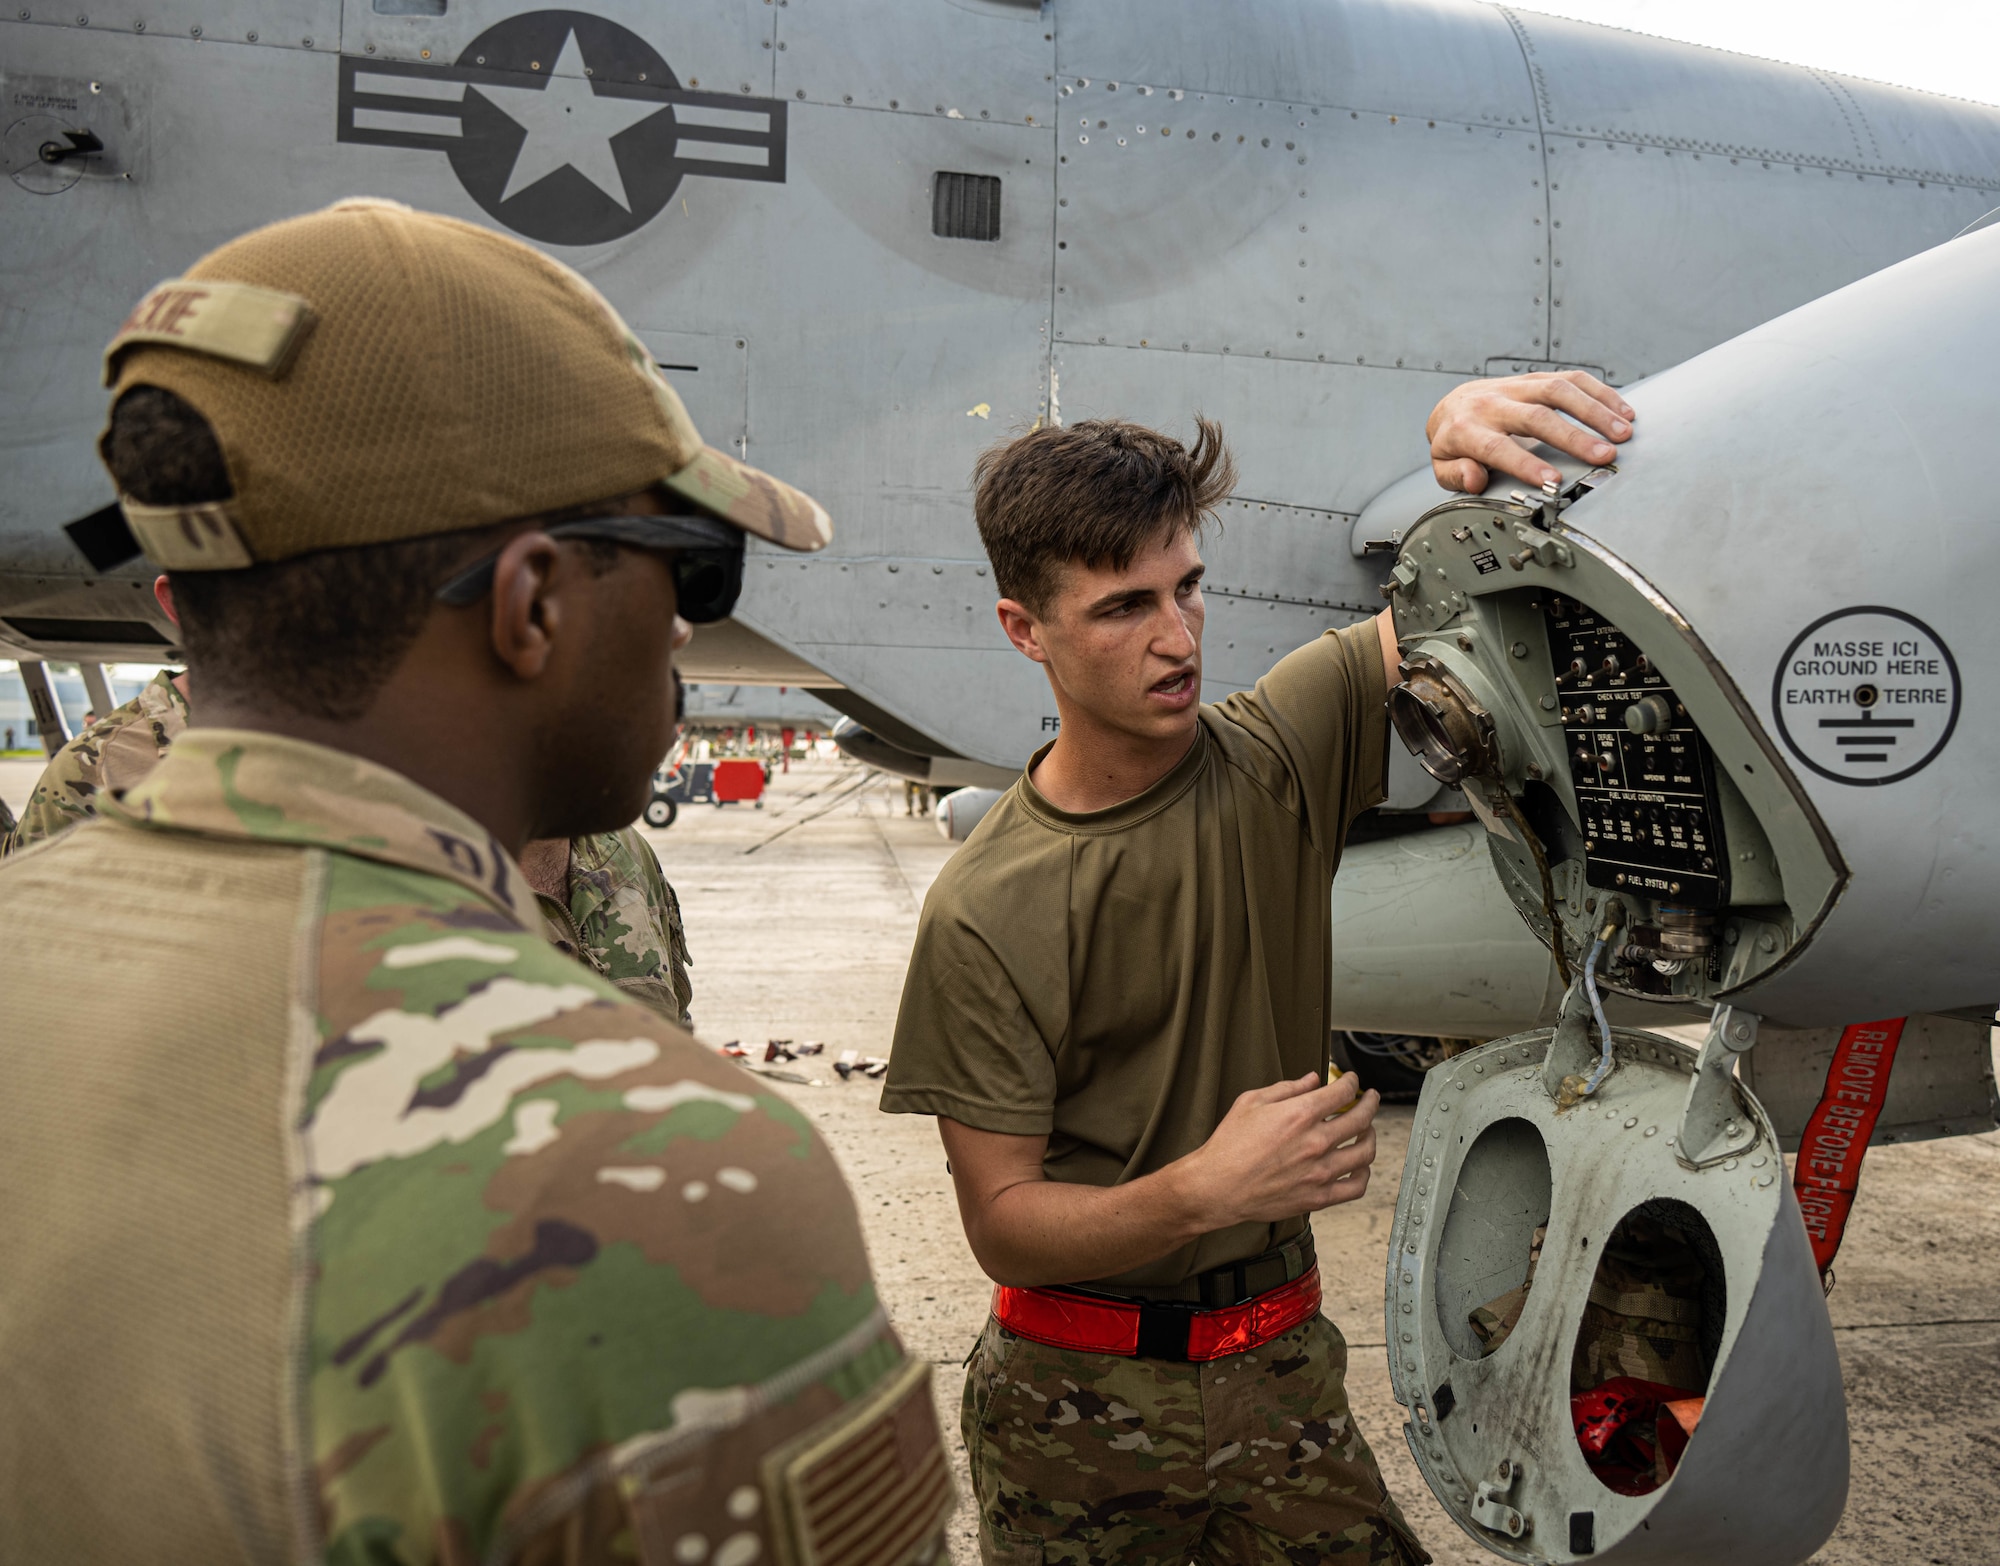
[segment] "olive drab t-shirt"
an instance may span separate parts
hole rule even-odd
[[[1200,709],[1197,738],[1185,759],[1147,791],[1108,810],[1081,814],[1054,809],[1025,774],[989,813],[929,891],[905,985],[882,1108],[943,1116],[986,1131],[1050,1136],[1044,1167],[1051,1179],[1107,1186],[1148,1174],[1203,1145],[1240,1093],[1322,1069],[1329,1039],[1331,882],[1349,822],[1385,796],[1386,697],[1377,628],[1368,621],[1325,635],[1281,660],[1253,689]],[[1303,1218],[1225,1228],[1102,1284],[1112,1288],[1162,1287],[1279,1245],[1305,1227]]]

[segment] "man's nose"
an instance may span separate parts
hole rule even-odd
[[[674,618],[670,636],[670,649],[675,652],[682,650],[692,640],[693,628],[691,624],[677,614]]]
[[[1167,658],[1182,659],[1193,655],[1199,644],[1186,608],[1177,602],[1169,607],[1155,650]]]

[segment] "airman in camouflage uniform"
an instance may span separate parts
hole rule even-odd
[[[96,813],[99,792],[120,792],[148,775],[173,738],[188,724],[188,700],[173,671],[162,670],[135,698],[93,722],[58,751],[46,767],[11,834],[0,840],[0,852],[28,846]]]
[[[618,832],[574,839],[570,847],[568,907],[563,908],[545,894],[537,894],[549,938],[560,949],[580,957],[630,995],[686,1027],[692,1026],[689,1008],[693,989],[687,970],[691,964],[680,906],[652,848],[635,826]]]
[[[322,1541],[328,1562],[378,1565],[506,1559],[772,1560],[794,1491],[756,1459],[792,1436],[847,1417],[916,1433],[886,1503],[921,1539],[949,1492],[922,1366],[907,1361],[877,1302],[852,1203],[826,1147],[789,1103],[547,945],[522,873],[474,822],[395,773],[341,753],[267,735],[197,728],[103,816],[12,857],[0,879],[0,971],[20,1048],[0,1052],[11,1130],[0,1152],[0,1186],[37,1193],[0,1211],[0,1248],[10,1257],[0,1356],[13,1414],[0,1427],[0,1558],[27,1562],[111,1558],[77,1552],[64,1504],[103,1467],[142,1487],[153,1507],[95,1534],[130,1559],[305,1559]],[[74,996],[45,981],[69,953],[103,942],[90,911],[119,897],[121,961],[92,970],[89,1039],[76,1036]],[[144,1280],[145,1313],[124,1292],[77,1287],[79,1275]]]
[[[561,951],[584,960],[634,998],[685,1027],[691,1027],[689,956],[680,906],[653,850],[636,828],[571,840],[567,904],[536,892],[546,937]],[[91,725],[52,757],[11,834],[0,835],[0,853],[27,847],[96,813],[101,793],[118,797],[149,774],[190,720],[190,702],[170,671],[163,671],[135,698]]]
[[[101,446],[135,537],[171,580],[202,708],[149,775],[87,819],[0,863],[0,1095],[8,1120],[0,1145],[0,1561],[99,1566],[142,1560],[377,1565],[914,1566],[935,1558],[952,1494],[924,1362],[906,1357],[876,1298],[853,1203],[822,1140],[786,1100],[549,943],[516,849],[631,815],[671,727],[670,653],[734,606],[747,534],[799,551],[830,540],[827,514],[804,495],[704,444],[646,350],[584,279],[519,243],[473,225],[362,199],[245,235],[142,300],[106,354],[113,415]],[[600,862],[580,879],[611,908],[629,884]],[[581,941],[619,945],[586,904]]]

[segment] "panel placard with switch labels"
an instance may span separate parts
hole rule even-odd
[[[1585,842],[1588,884],[1602,889],[1635,891],[1693,908],[1716,909],[1725,903],[1728,891],[1712,753],[1666,680],[1623,632],[1574,599],[1549,594],[1543,601],[1569,762]]]
[[[1433,780],[1459,787],[1486,829],[1486,844],[1507,895],[1540,940],[1559,949],[1572,976],[1594,955],[1597,986],[1621,994],[1709,1004],[1782,967],[1833,904],[1846,873],[1817,815],[1736,685],[1667,600],[1588,534],[1566,523],[1572,505],[1600,505],[1615,489],[1610,471],[1591,471],[1563,489],[1452,500],[1433,508],[1405,533],[1383,591],[1395,614],[1402,677],[1388,694],[1389,715],[1398,737]]]

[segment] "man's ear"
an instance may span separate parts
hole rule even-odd
[[[154,579],[153,590],[156,601],[169,620],[178,628],[179,617],[175,607],[171,582],[167,574],[161,573]]]
[[[496,558],[490,603],[489,634],[493,653],[518,679],[532,680],[542,676],[555,653],[556,640],[565,628],[561,589],[564,578],[560,548],[544,531],[532,530],[510,539]]]
[[[998,600],[996,608],[998,618],[1004,632],[1012,643],[1022,654],[1039,663],[1047,663],[1048,655],[1041,641],[1042,621],[1019,601],[1009,598]]]

